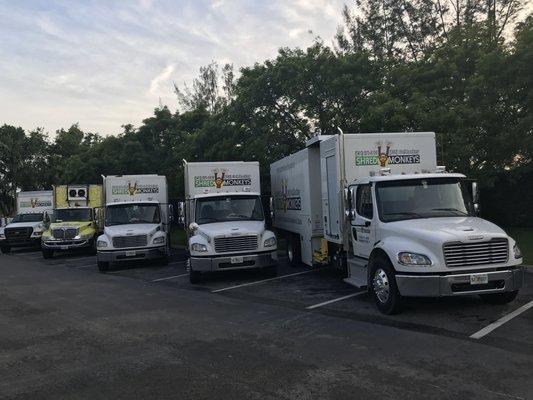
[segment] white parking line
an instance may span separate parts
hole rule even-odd
[[[161,281],[168,280],[185,276],[187,276],[190,274],[186,273],[184,274],[183,274],[167,277],[163,278],[159,278],[151,281],[152,282],[157,282]]]
[[[214,290],[210,293],[215,293],[234,289],[242,287],[254,285],[259,284],[266,282],[293,276],[314,272],[320,269],[321,268],[315,268],[317,269],[308,270],[295,273],[291,274],[283,275],[258,281],[251,282],[244,284]]]
[[[77,269],[79,269],[91,267],[96,267],[96,264],[94,263],[92,264],[85,265],[74,267]]]
[[[320,303],[306,307],[306,309],[314,309],[326,305],[340,301],[350,298],[358,296],[367,292],[368,291],[365,290],[358,292],[348,295],[334,299]]]
[[[488,334],[500,326],[529,309],[533,307],[533,301],[530,301],[514,311],[504,316],[493,323],[478,331],[471,335],[470,338],[479,339]]]

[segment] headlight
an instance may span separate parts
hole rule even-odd
[[[207,246],[203,244],[197,243],[195,243],[191,245],[191,250],[197,252],[207,252]]]
[[[98,240],[97,243],[97,247],[108,247],[108,246],[107,242],[102,240]]]
[[[426,256],[422,254],[407,252],[400,252],[398,255],[398,262],[403,265],[412,266],[428,266],[432,264],[430,259]]]
[[[157,237],[153,239],[153,243],[156,244],[164,243],[165,241],[165,237],[163,236],[159,237]]]
[[[518,243],[515,243],[513,249],[515,259],[519,259],[522,258],[522,254],[517,244]]]
[[[264,242],[264,247],[271,247],[276,246],[277,242],[275,237],[271,237],[273,238],[266,239]]]
[[[33,231],[32,235],[30,236],[35,237],[41,237],[43,233],[43,231]]]

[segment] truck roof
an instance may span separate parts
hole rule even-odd
[[[196,198],[202,198],[217,197],[238,196],[260,196],[260,193],[256,192],[215,192],[213,193],[201,194],[193,196]]]
[[[137,204],[159,204],[159,202],[154,200],[136,200],[138,201],[130,200],[126,201],[122,201],[110,202],[106,203],[106,206],[120,205]]]
[[[466,176],[462,174],[458,173],[422,173],[418,174],[402,174],[388,175],[370,176],[361,178],[356,181],[358,183],[363,183],[378,182],[398,180],[420,179],[441,178],[466,178]]]
[[[91,209],[91,207],[85,206],[79,206],[77,207],[57,207],[53,209],[56,210],[64,210],[81,209]]]

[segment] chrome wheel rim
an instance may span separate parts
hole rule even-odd
[[[374,274],[373,285],[374,292],[376,296],[381,303],[386,303],[389,298],[389,281],[386,273],[382,268],[378,268]]]
[[[290,262],[294,261],[293,260],[293,253],[292,246],[290,245],[288,245],[287,250],[287,255]]]

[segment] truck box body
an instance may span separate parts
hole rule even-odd
[[[275,216],[272,224],[275,228],[299,234],[301,238],[302,255],[306,264],[311,265],[313,261],[309,258],[314,250],[320,247],[320,239],[323,234],[322,212],[320,182],[320,150],[318,146],[306,148],[271,165],[271,193],[273,197],[273,205]]]
[[[190,253],[189,266],[191,283],[197,283],[203,273],[221,270],[259,268],[276,266],[277,258],[276,240],[273,233],[266,230],[264,213],[261,201],[259,162],[196,162],[184,164],[185,199],[185,225]]]
[[[9,224],[7,224],[3,230],[3,234],[0,238],[0,248],[4,251],[8,251],[13,247],[39,246],[41,240],[41,236],[44,230],[44,226],[43,221],[45,213],[50,213],[53,208],[53,191],[23,191],[18,193],[16,198],[17,214]]]
[[[358,287],[368,287],[380,311],[390,314],[398,311],[402,296],[443,296],[478,294],[490,302],[502,304],[514,300],[523,281],[522,256],[515,241],[496,225],[477,217],[477,186],[461,174],[449,173],[437,166],[435,134],[431,132],[411,133],[341,134],[334,136],[318,136],[308,140],[306,149],[271,164],[271,179],[274,210],[274,225],[287,240],[287,256],[292,265],[297,265],[301,261],[309,266],[330,263],[346,278],[345,282]]]

